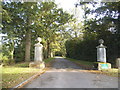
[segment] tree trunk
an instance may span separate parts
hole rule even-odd
[[[50,43],[48,39],[47,42],[47,58],[50,58],[51,54],[50,56],[51,53],[50,52]]]
[[[25,51],[25,61],[28,62],[30,61],[30,54],[31,42],[31,30],[29,28],[28,31],[26,33],[26,38]]]
[[[53,57],[53,52],[49,52],[51,53],[50,57]]]
[[[13,50],[11,52],[11,60],[15,59],[14,58],[13,55],[14,57],[14,47]]]
[[[77,35],[77,31],[75,29],[75,35],[76,39],[78,36]]]
[[[12,39],[10,50],[10,57],[11,55],[10,59],[13,60],[14,58],[13,59],[14,53],[14,40]]]
[[[45,45],[44,48],[43,52],[44,50],[44,59],[48,58],[47,57],[47,45]]]

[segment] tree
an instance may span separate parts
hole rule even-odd
[[[46,58],[50,57],[51,53],[51,47],[50,49],[51,44],[55,41],[56,32],[59,31],[59,28],[69,22],[69,21],[72,17],[73,16],[69,14],[66,12],[62,12],[64,11],[60,8],[61,9],[57,9],[57,7],[55,3],[53,2],[46,2],[41,4],[43,4],[43,7],[39,10],[43,10],[44,12],[42,14],[41,19],[40,26],[43,30],[43,37],[46,41],[45,47],[47,56],[46,57]]]
[[[60,7],[59,10],[54,2],[33,2],[35,3],[27,2],[3,2],[3,10],[4,10],[8,13],[3,13],[3,18],[2,25],[3,23],[2,33],[7,34],[8,36],[6,39],[5,44],[9,39],[12,43],[13,41],[12,47],[15,49],[11,52],[14,54],[14,58],[17,60],[18,58],[23,59],[25,56],[25,61],[30,61],[31,56],[33,59],[34,47],[35,41],[34,41],[38,36],[44,39],[42,43],[44,44],[47,54],[46,57],[50,57],[50,55],[52,51],[51,46],[52,48],[52,43],[56,40],[53,38],[56,38],[56,32],[59,31],[59,28],[67,23],[72,17],[73,16],[66,12],[64,12]],[[10,41],[8,46],[10,47]],[[7,16],[8,14],[8,18]],[[18,53],[19,51],[19,55]]]
[[[120,48],[120,40],[119,42],[120,36],[119,32],[120,30],[119,26],[120,18],[119,20],[120,15],[120,11],[119,6],[120,8],[120,2],[103,2],[99,3],[95,2],[82,2],[80,5],[82,6],[85,13],[84,18],[84,25],[83,39],[81,40],[79,39],[77,40],[74,38],[66,42],[67,54],[69,57],[73,57],[77,59],[77,58],[79,59],[92,61],[96,61],[96,52],[97,52],[95,47],[98,45],[98,40],[100,39],[104,39],[105,41],[104,45],[108,46],[107,47],[107,56],[108,62],[115,64],[115,59],[119,57],[120,57],[120,53],[118,49]],[[92,15],[94,17],[88,17]],[[75,53],[71,53],[74,51],[75,51]],[[77,47],[78,46],[80,47]]]
[[[105,40],[105,44],[106,44],[108,48],[107,53],[107,57],[110,61],[111,59],[111,62],[115,61],[116,58],[119,57],[120,53],[118,50],[120,47],[120,41],[119,43],[120,36],[120,32],[119,34],[120,30],[119,26],[120,18],[120,11],[119,6],[120,8],[120,2],[109,2],[105,3],[101,3],[101,6],[96,8],[97,9],[91,10],[90,10],[85,14],[92,15],[90,14],[95,14],[96,19],[95,19],[88,21],[86,25],[88,25],[87,29],[85,29],[89,32],[96,32],[97,36],[98,39],[103,38]]]
[[[4,4],[3,2],[3,9],[4,9],[8,12],[10,17],[11,17],[11,21],[10,23],[6,23],[9,21],[5,21],[4,16],[3,18],[3,22],[2,22],[4,26],[3,29],[3,33],[7,33],[8,36],[13,37],[11,38],[17,37],[16,41],[17,39],[17,42],[23,33],[23,37],[24,35],[26,39],[26,48],[25,53],[26,51],[25,56],[25,61],[30,61],[30,48],[31,44],[30,39],[31,41],[30,37],[31,39],[31,29],[33,25],[31,25],[32,21],[31,23],[29,19],[33,18],[33,16],[35,13],[36,12],[34,8],[34,12],[31,10],[33,10],[32,6],[35,7],[36,3],[27,3],[13,2],[9,3],[5,2]],[[32,11],[33,13],[30,12]],[[14,43],[13,46],[14,48]],[[10,29],[12,30],[9,30]]]

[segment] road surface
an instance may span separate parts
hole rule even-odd
[[[118,78],[114,77],[106,76],[108,75],[98,74],[87,72],[80,67],[70,61],[67,60],[59,57],[58,56],[55,60],[55,61],[51,69],[47,71],[43,74],[31,82],[24,86],[24,88],[118,88]]]

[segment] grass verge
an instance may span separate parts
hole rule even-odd
[[[40,71],[40,69],[30,68],[15,67],[7,66],[8,67],[3,67],[2,70],[2,88],[11,88],[17,85],[23,81],[27,79]]]
[[[11,88],[17,85],[30,77],[34,75],[40,71],[40,69],[34,68],[29,68],[29,62],[23,62],[19,63],[9,66],[2,67],[2,88]],[[42,60],[47,64],[51,62],[54,58],[49,58],[47,59]]]
[[[11,66],[18,67],[29,67],[29,62],[19,62],[21,63],[17,63]]]
[[[117,73],[119,72],[120,74],[120,70],[118,71],[118,69],[114,68],[110,68],[112,69],[97,71],[99,70],[95,71],[97,70],[92,70],[90,71],[95,73],[96,71],[96,73],[108,75],[114,77],[118,77],[118,75],[119,75],[120,78],[120,75]],[[92,69],[94,65],[94,62],[84,61],[74,59],[68,58],[64,58],[71,61],[77,64],[86,69],[92,68],[90,69]],[[89,68],[86,68],[87,67]]]
[[[103,73],[107,75],[115,77],[120,77],[120,76],[118,76],[118,71],[119,73],[118,69],[114,68],[113,68],[106,70],[102,70],[102,74]]]
[[[48,63],[52,61],[53,59],[54,61],[54,57],[50,58],[48,58],[43,61],[46,63]]]
[[[54,62],[54,59],[56,58],[49,58],[44,60],[47,71],[49,67],[50,68]]]
[[[93,68],[94,64],[94,62],[85,61],[73,59],[69,58],[64,58],[71,61],[79,65],[84,68],[89,69]]]

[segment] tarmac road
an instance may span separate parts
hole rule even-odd
[[[118,78],[105,75],[101,74],[96,74],[88,72],[87,72],[77,65],[72,62],[67,60],[60,57],[57,57],[55,60],[55,61],[51,69],[47,71],[43,74],[34,80],[23,87],[24,88],[118,88]]]

